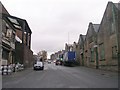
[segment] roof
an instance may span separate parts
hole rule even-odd
[[[114,4],[120,11],[120,3],[114,3]]]
[[[23,19],[13,16],[5,14],[2,13],[3,20],[4,19],[5,19],[9,21],[15,29],[21,30],[24,30],[24,32],[32,33],[30,28],[26,20],[24,19]],[[23,29],[23,25],[25,25],[24,28],[25,29]]]
[[[83,41],[85,40],[86,36],[87,35],[82,35]]]
[[[9,13],[1,2],[0,0],[0,13],[8,14],[9,16]]]
[[[73,46],[73,44],[67,44],[67,46]]]
[[[78,42],[80,42],[80,43],[85,41],[86,35],[84,35],[80,34]]]
[[[94,31],[97,32],[98,32],[98,31],[100,24],[93,24]]]

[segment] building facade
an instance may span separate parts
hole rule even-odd
[[[83,59],[80,58],[80,62],[83,61],[84,61],[84,65],[88,67],[95,68],[103,69],[105,70],[118,71],[119,56],[120,50],[119,51],[120,44],[119,35],[120,30],[119,28],[120,20],[119,22],[120,10],[119,3],[116,3],[108,2],[106,9],[103,16],[102,20],[100,24],[96,24],[90,23],[89,24],[86,36],[84,43],[84,47],[80,48],[82,49],[79,48],[81,54],[84,48],[84,57],[82,57]],[[81,41],[78,43],[80,43]]]
[[[120,13],[118,8],[118,4],[116,3],[108,2],[106,9],[101,22],[98,34],[98,41],[97,39],[98,44],[96,45],[98,45],[98,49],[99,57],[98,56],[99,62],[99,68],[109,70],[117,71],[118,69],[118,46],[119,48],[118,44],[118,40],[117,33],[119,29],[118,30],[118,25],[120,24],[118,20],[118,14]]]
[[[84,60],[85,66],[89,67],[93,67],[94,68],[98,67],[97,63],[98,65],[97,61],[98,62],[97,52],[98,52],[96,47],[95,47],[97,44],[97,35],[99,27],[99,24],[94,24],[90,22],[88,28],[87,33],[85,38],[84,49],[84,54],[85,52],[84,57],[85,57]]]
[[[22,64],[26,67],[30,66],[33,58],[32,55],[33,57],[33,52],[31,50],[31,33],[32,33],[26,20],[18,18],[19,17],[11,16],[8,12],[4,7],[2,4],[2,11],[0,13],[2,16],[2,62],[3,66],[5,64],[18,63],[18,62]]]
[[[66,42],[65,46],[65,50],[66,52],[69,51],[73,51],[73,44],[67,44]]]
[[[78,56],[79,62],[81,66],[84,66],[84,43],[86,35],[84,35],[80,34],[78,41]]]
[[[73,43],[73,50],[76,54],[76,58],[75,58],[77,66],[78,65],[80,65],[80,59],[79,50],[78,43],[74,42]]]
[[[1,35],[2,33],[1,38],[1,47],[2,45],[1,50],[2,54],[1,52],[2,57],[1,60],[1,65],[7,65],[13,63],[13,62],[15,59],[15,36],[16,32],[14,28],[8,19],[9,18],[6,18],[3,14],[9,15],[9,14],[3,5],[1,3],[1,9],[0,13],[1,17],[1,26],[2,24],[1,29],[2,30],[1,33],[2,31]]]

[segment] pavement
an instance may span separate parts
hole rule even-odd
[[[11,75],[6,75],[2,77],[2,87],[5,88],[118,88],[118,73],[116,72],[107,71],[96,69],[89,68],[85,67],[78,66],[76,67],[58,66],[57,66],[53,63],[50,64],[46,63],[45,65],[45,69],[42,71],[34,71],[33,68],[29,68],[19,72],[14,73]]]

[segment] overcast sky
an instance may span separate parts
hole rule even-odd
[[[68,33],[69,35],[69,43],[78,42],[79,36],[81,34],[86,34],[89,22],[93,22],[94,24],[98,24],[100,23],[107,4],[109,0],[1,0],[2,3],[11,15],[21,18],[26,19],[32,31],[32,40],[31,45],[32,43],[32,48],[31,48],[34,53],[36,53],[42,50],[46,50],[50,56],[51,52],[52,53],[65,48],[65,43],[68,43]],[[110,0],[113,1],[111,2],[118,3],[119,0]]]

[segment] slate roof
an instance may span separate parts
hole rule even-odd
[[[113,3],[116,7],[120,10],[120,3]]]
[[[93,29],[94,27],[95,32],[98,32],[100,24],[93,24]]]
[[[6,19],[12,24],[15,29],[17,29],[21,30],[21,28],[23,24],[24,22],[25,24],[25,31],[31,33],[32,33],[32,32],[26,20],[13,16],[5,14],[2,14],[2,17]]]
[[[82,35],[83,39],[83,41],[85,41],[86,35]]]

